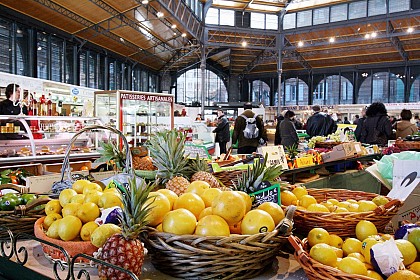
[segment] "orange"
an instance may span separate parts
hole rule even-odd
[[[230,234],[230,230],[228,225],[224,219],[219,216],[215,215],[208,215],[199,220],[196,227],[195,232],[196,235],[205,236],[229,236]]]
[[[146,203],[151,205],[151,209],[149,214],[147,218],[148,222],[148,225],[152,226],[156,226],[162,222],[165,215],[167,213],[171,210],[170,203],[167,197],[163,194],[159,192],[150,192],[148,197],[149,197]]]
[[[276,226],[285,216],[284,212],[280,205],[277,204],[272,202],[265,202],[260,205],[256,208],[267,212],[273,219]]]
[[[90,170],[89,167],[84,165],[84,167],[83,165],[80,169],[80,171],[89,171]]]
[[[250,211],[252,206],[252,200],[250,196],[246,193],[242,191],[237,191],[237,193],[239,193],[242,197],[244,200],[244,202],[246,206],[246,210],[245,211],[246,213]]]
[[[188,210],[191,212],[198,218],[200,214],[205,208],[205,204],[201,197],[196,194],[192,193],[184,193],[175,201],[173,209],[178,209],[183,208]]]
[[[180,235],[189,234],[193,234],[195,230],[197,221],[195,215],[188,210],[180,208],[180,209],[172,210],[165,215],[163,219],[162,226],[163,232],[171,233]]]
[[[275,224],[273,218],[266,212],[259,209],[255,209],[248,212],[244,217],[241,223],[241,233],[247,235],[251,235],[259,233],[270,232],[274,230]]]
[[[224,191],[220,194],[213,200],[212,205],[213,214],[218,215],[225,219],[228,224],[232,225],[242,220],[245,214],[246,206],[244,201],[241,195],[236,192],[232,191]]]

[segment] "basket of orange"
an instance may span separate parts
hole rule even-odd
[[[398,200],[372,193],[342,189],[307,189],[301,185],[299,186],[292,186],[287,190],[282,192],[281,197],[283,207],[291,204],[298,205],[294,218],[296,230],[303,234],[307,234],[313,227],[322,227],[326,229],[330,232],[342,236],[351,236],[354,232],[357,223],[361,220],[367,220],[373,222],[380,231],[384,231],[385,227],[402,206],[403,202]]]

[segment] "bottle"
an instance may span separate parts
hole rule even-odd
[[[37,116],[39,112],[38,111],[38,106],[36,98],[36,94],[34,91],[33,95],[33,99],[32,97],[31,101],[32,115]]]
[[[52,110],[53,106],[51,93],[50,92],[46,103],[47,109],[47,114],[48,116],[52,116]]]
[[[43,116],[47,115],[46,112],[47,111],[46,108],[46,99],[44,94],[43,93],[40,99],[40,113],[39,115]]]

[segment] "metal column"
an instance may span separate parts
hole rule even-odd
[[[202,45],[201,56],[201,62],[200,66],[201,72],[201,112],[203,119],[204,117],[204,105],[206,96],[205,94],[205,90],[206,76],[205,78],[206,70],[206,50],[204,45]]]
[[[282,68],[283,58],[283,54],[282,54],[284,46],[284,35],[282,34],[281,33],[278,37],[278,58],[277,65],[278,83],[278,87],[277,91],[278,97],[277,111],[277,115],[280,115],[281,113],[281,91],[282,93],[281,86],[281,82],[283,69]]]

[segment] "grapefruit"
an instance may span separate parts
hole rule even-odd
[[[171,211],[170,203],[167,197],[163,194],[159,192],[150,192],[148,197],[149,197],[146,203],[146,205],[150,203],[151,209],[147,218],[148,222],[148,225],[154,227],[161,223],[162,223],[164,216],[170,211]]]
[[[204,236],[228,236],[230,235],[230,231],[229,226],[225,220],[219,216],[215,215],[207,215],[198,221],[195,231],[196,236],[197,235]]]
[[[259,209],[255,209],[248,212],[244,217],[241,223],[241,233],[247,235],[251,235],[259,233],[270,232],[274,230],[275,226],[274,220],[268,213],[264,211]]]
[[[194,193],[200,196],[205,190],[210,188],[210,184],[204,181],[197,180],[190,183],[190,184],[187,188],[186,192],[189,193]]]
[[[183,208],[188,210],[191,212],[198,218],[200,214],[205,208],[205,204],[203,200],[202,200],[200,196],[194,193],[183,193],[175,202],[173,208],[174,210],[177,209]]]
[[[203,190],[205,191],[201,194],[201,198],[202,198],[204,202],[206,207],[211,207],[212,202],[216,196],[217,197],[221,192],[222,194],[222,190],[221,190],[217,188],[210,188],[210,189]]]
[[[218,215],[225,219],[230,226],[242,220],[245,215],[246,205],[241,195],[236,192],[232,191],[225,191],[220,194],[213,200],[212,205],[213,214]]]
[[[170,207],[172,211],[173,207],[173,206],[175,202],[178,199],[178,195],[173,191],[168,189],[160,189],[156,191],[160,193],[161,193],[167,197],[170,203]]]
[[[189,234],[193,234],[195,230],[197,221],[195,215],[186,209],[181,208],[179,209],[173,210],[169,212],[164,216],[162,224],[162,228],[164,232],[176,234],[180,235]]]
[[[276,226],[280,221],[284,219],[285,215],[283,210],[280,205],[277,204],[272,202],[265,202],[260,205],[256,208],[267,212],[273,219]]]
[[[286,191],[281,192],[281,204],[286,206],[293,205],[297,205],[297,200],[298,200],[296,196],[290,191],[286,190]]]

